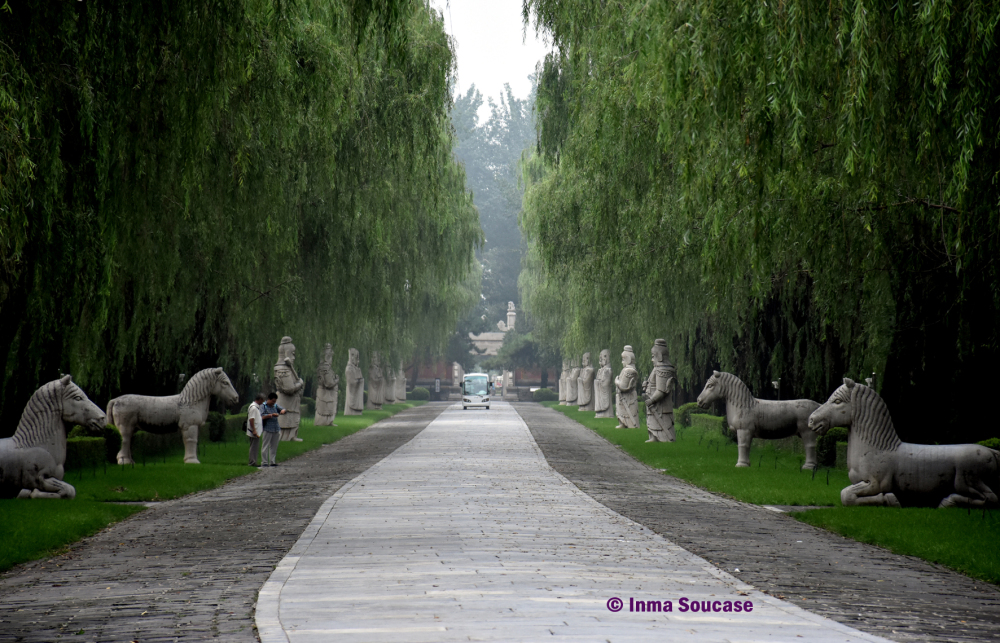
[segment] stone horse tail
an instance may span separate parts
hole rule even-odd
[[[762,400],[754,398],[750,390],[738,377],[729,373],[714,371],[696,401],[704,409],[715,401],[724,400],[726,404],[726,416],[729,426],[737,433],[739,454],[736,467],[750,467],[749,455],[753,439],[780,439],[798,435],[802,440],[806,457],[802,469],[815,469],[817,465],[816,454],[816,433],[809,429],[809,418],[811,413],[820,406],[817,402],[807,399],[782,401]]]

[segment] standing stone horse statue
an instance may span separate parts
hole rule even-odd
[[[802,469],[813,469],[817,466],[816,455],[816,433],[810,430],[808,422],[811,413],[820,406],[817,402],[805,399],[782,401],[762,400],[753,397],[749,388],[737,377],[729,373],[714,371],[697,400],[698,405],[704,409],[717,400],[725,400],[728,425],[737,432],[739,454],[736,467],[750,467],[749,454],[753,438],[772,440],[786,438],[797,434],[802,439],[806,456]]]
[[[1000,452],[975,444],[949,445],[923,445],[902,442],[895,430],[885,403],[873,389],[845,378],[843,384],[809,417],[809,425],[821,435],[834,426],[847,427],[849,431],[847,458],[851,485],[841,491],[842,505],[909,506],[970,506],[980,507],[999,504],[995,490],[1000,489]]]
[[[14,435],[10,438],[0,439],[0,498],[26,497],[37,498],[74,498],[76,492],[73,486],[63,481],[67,447],[68,428],[77,424],[97,428],[105,427],[105,415],[72,380],[69,374],[59,379],[45,384],[34,393],[25,408]]]
[[[215,395],[228,405],[235,405],[240,398],[222,367],[205,369],[192,376],[179,395],[156,397],[129,394],[113,399],[107,405],[107,418],[109,423],[117,427],[122,437],[122,446],[117,458],[119,464],[134,464],[131,449],[131,440],[136,429],[140,428],[153,433],[169,433],[180,427],[185,445],[184,463],[198,463],[197,450],[199,428],[207,420],[211,395]]]

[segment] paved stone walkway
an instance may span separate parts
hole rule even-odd
[[[77,544],[67,554],[19,567],[0,577],[0,641],[52,642],[62,637],[76,642],[103,641],[128,642],[225,640],[252,643],[258,639],[252,625],[257,592],[329,495],[419,433],[447,405],[430,404],[403,412],[327,446],[212,490],[160,504]]]
[[[350,482],[327,501],[261,591],[255,616],[263,643],[329,641],[656,641],[883,641],[761,593],[647,529],[594,501],[548,465],[525,424],[511,405],[495,402],[491,411],[446,410],[420,434]],[[722,606],[724,601],[752,601],[752,613],[680,612],[682,598]],[[628,609],[631,601],[671,601],[671,613],[636,613]],[[613,613],[607,604],[614,596],[624,600],[624,609]]]
[[[898,641],[1000,641],[1000,589],[913,557],[901,556],[809,526],[781,513],[719,497],[641,464],[593,432],[560,413],[536,404],[515,404],[551,466],[586,493],[613,510],[649,528],[749,584],[828,618]],[[983,547],[997,547],[998,543],[983,543]]]

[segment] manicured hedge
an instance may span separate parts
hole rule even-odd
[[[65,470],[83,470],[99,468],[104,466],[106,455],[105,439],[101,437],[75,437],[67,439],[67,446]]]
[[[408,393],[408,399],[413,400],[430,400],[430,393],[428,389],[424,387],[415,387]]]
[[[819,437],[817,441],[817,461],[820,466],[833,467],[837,465],[837,443],[841,442],[845,443],[848,442],[848,429],[841,427],[833,427],[827,431],[825,435]]]
[[[701,414],[706,414],[704,410],[700,409],[697,403],[693,402],[682,405],[675,410],[675,422],[681,426],[688,427],[692,426],[692,414],[696,413]]]
[[[996,450],[1000,450],[1000,438],[996,437],[981,441],[977,443],[977,444]]]
[[[532,394],[534,402],[554,401],[558,400],[558,394],[554,391],[548,388],[540,388],[536,390]]]

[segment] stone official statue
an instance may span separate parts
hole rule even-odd
[[[578,380],[578,392],[577,401],[579,411],[594,411],[594,399],[593,401],[594,388],[595,370],[591,364],[591,353],[588,352],[583,355],[582,363],[583,363]]]
[[[380,366],[379,354],[373,351],[368,376],[368,409],[380,410],[385,401],[385,382],[382,370]]]
[[[567,378],[567,405],[572,406],[578,405],[578,399],[579,379],[581,368],[576,364],[576,360],[572,360],[572,365]]]
[[[345,408],[344,415],[362,415],[364,408],[364,378],[359,365],[359,352],[354,348],[349,348],[349,360],[345,370],[345,381],[346,391]]]
[[[653,369],[643,387],[643,395],[646,406],[647,427],[649,436],[648,442],[673,442],[675,438],[673,415],[673,392],[676,381],[676,370],[670,362],[666,342],[662,339],[656,339],[651,350],[653,365]]]
[[[616,412],[619,423],[615,428],[639,428],[639,420],[637,391],[639,374],[635,366],[635,356],[631,345],[626,345],[622,354],[623,369],[615,380],[616,389]]]
[[[594,385],[594,408],[596,418],[609,418],[614,417],[613,398],[613,374],[610,364],[610,355],[608,350],[605,349],[600,352],[599,359],[600,368],[595,376]]]
[[[274,382],[278,397],[278,404],[288,412],[280,415],[278,421],[281,431],[280,441],[302,441],[297,435],[300,422],[300,405],[302,394],[305,384],[303,379],[298,376],[294,366],[296,350],[291,338],[285,335],[280,342],[278,360],[274,367]]]
[[[567,405],[568,382],[569,374],[571,368],[569,360],[565,359],[564,358],[558,386],[559,400],[559,405]]]
[[[400,363],[395,382],[396,386],[395,397],[396,402],[405,402],[407,398],[406,387],[406,375],[402,365],[402,363]]]
[[[393,369],[392,369],[387,365],[385,371],[384,383],[384,404],[391,404],[395,402],[395,390],[396,384],[395,379],[396,375]]]
[[[327,343],[324,350],[324,356],[317,370],[316,379],[317,383],[316,396],[316,405],[314,426],[334,426],[333,421],[336,416],[338,404],[338,391],[340,376],[333,371],[332,364],[333,353],[331,344]]]

